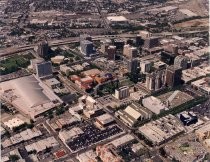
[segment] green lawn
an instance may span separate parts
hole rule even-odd
[[[26,68],[30,63],[30,59],[33,59],[34,57],[33,55],[29,53],[30,54],[24,55],[19,55],[13,56],[4,60],[0,61],[0,74],[3,75],[11,73],[16,71],[20,69],[21,68]]]

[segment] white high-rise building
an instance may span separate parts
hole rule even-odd
[[[154,73],[154,72],[150,74],[147,74],[146,79],[146,88],[150,90],[158,90],[164,86],[165,82],[164,84],[165,78],[165,72],[163,69],[162,71],[158,71]]]
[[[144,62],[140,62],[140,64],[141,72],[145,74],[145,73],[149,73],[151,71],[152,63],[149,61],[142,61]]]
[[[124,44],[123,51],[123,55],[126,56],[126,57],[131,59],[132,58],[138,57],[137,56],[138,52],[136,47],[133,47],[128,44],[126,44],[125,46]]]
[[[129,87],[128,86],[125,86],[121,87],[115,90],[115,98],[119,99],[120,100],[128,97],[129,95]]]
[[[81,51],[84,55],[88,57],[92,54],[94,53],[93,46],[93,42],[87,40],[83,40],[83,42],[82,40],[80,44],[81,50]]]
[[[132,47],[128,44],[127,44],[123,46],[123,54],[124,56],[128,56],[129,52],[129,48]]]

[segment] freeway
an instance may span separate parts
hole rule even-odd
[[[3,57],[16,54],[16,53],[21,52],[28,50],[34,49],[37,45],[38,44],[30,44],[32,45],[27,45],[15,47],[11,47],[0,50],[0,57]],[[169,36],[187,34],[193,34],[197,33],[208,32],[208,29],[204,29],[204,30],[185,31],[179,32],[172,32],[154,33],[151,35],[155,36]],[[79,37],[72,37],[68,38],[59,40],[48,40],[49,46],[55,46],[68,44],[72,43],[79,42]],[[136,36],[136,34],[120,34],[116,35],[104,35],[92,36],[92,39],[95,40],[99,40],[107,38],[135,38]]]

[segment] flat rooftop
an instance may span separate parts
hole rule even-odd
[[[168,102],[169,106],[170,104],[169,108],[173,108],[180,105],[193,99],[195,98],[186,93],[178,90],[175,91],[172,91],[161,95],[156,98],[160,99],[163,102]]]
[[[58,96],[53,93],[53,91],[38,78],[34,75],[30,75],[30,76],[23,77],[16,79],[0,83],[0,90],[1,98],[6,101],[13,105],[16,108],[22,113],[34,119],[35,117],[44,112],[61,104],[63,102],[62,101]]]
[[[110,21],[120,22],[125,21],[129,21],[123,16],[109,16],[106,18]]]
[[[176,117],[172,115],[168,115],[159,119],[148,123],[140,127],[139,128],[139,132],[155,145],[158,145],[162,143],[176,135],[184,131],[184,127],[181,125]]]
[[[152,96],[146,98],[145,97],[142,101],[143,106],[147,108],[151,111],[156,114],[159,114],[161,111],[168,110],[168,108],[161,100],[156,97]]]

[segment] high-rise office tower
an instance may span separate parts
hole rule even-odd
[[[114,46],[116,46],[116,49],[123,49],[123,48],[125,44],[124,40],[120,39],[115,39],[114,42]]]
[[[47,41],[42,41],[44,42],[41,42],[38,46],[37,52],[39,56],[44,58],[44,57],[48,56],[49,52],[49,48],[48,43]]]
[[[174,44],[171,44],[167,45],[164,49],[164,50],[173,54],[176,54],[177,56],[178,52],[178,46]]]
[[[147,61],[143,61],[141,62],[140,63],[141,72],[143,73],[149,73],[151,71],[152,63],[153,62]]]
[[[123,51],[123,55],[128,58],[130,59],[138,57],[137,56],[138,52],[136,47],[133,47],[128,44],[126,44],[125,46],[124,44]]]
[[[160,70],[162,71],[157,71],[150,74],[147,74],[146,77],[146,88],[150,90],[158,90],[164,86],[165,74],[165,70]]]
[[[82,34],[81,36],[80,34],[80,43],[85,40],[87,40],[91,42],[92,42],[92,37],[90,35],[86,34]]]
[[[101,52],[106,53],[108,48],[112,43],[113,42],[109,39],[104,39],[106,40],[101,41]]]
[[[50,61],[46,62],[44,62],[38,63],[36,65],[36,74],[39,78],[43,78],[49,76],[53,75],[52,74],[52,65]]]
[[[93,47],[93,43],[87,40],[83,40],[83,42],[82,40],[80,44],[81,50],[81,52],[87,57],[88,57],[92,54],[94,53]]]
[[[125,86],[121,87],[115,90],[115,98],[120,99],[120,100],[128,97],[129,95],[129,87],[128,86]]]
[[[132,47],[128,44],[127,44],[123,46],[123,54],[124,56],[128,56],[129,50],[130,47]]]
[[[116,46],[109,46],[107,50],[108,58],[108,60],[115,60],[116,50]]]
[[[128,58],[132,59],[130,58],[136,58],[138,53],[137,48],[135,47],[130,47],[129,49]]]
[[[144,48],[146,49],[150,49],[158,46],[159,44],[159,38],[157,37],[148,37],[150,38],[146,38],[144,42]]]
[[[176,56],[174,62],[174,66],[179,67],[181,67],[183,69],[187,69],[188,65],[188,61],[189,59],[185,56],[181,55],[177,55],[179,56]]]
[[[128,59],[127,62],[127,69],[129,73],[134,73],[132,74],[137,73],[138,67],[138,60],[136,59]]]
[[[172,87],[176,86],[182,83],[181,82],[182,69],[179,67],[172,65],[173,66],[168,66],[166,70],[166,73],[165,82],[167,86]]]
[[[144,43],[144,41],[140,35],[137,35],[136,38],[136,44],[137,48],[138,46],[142,46]]]

